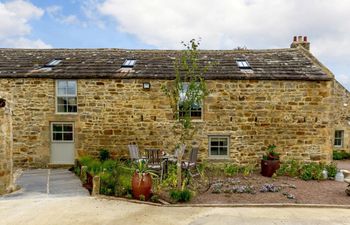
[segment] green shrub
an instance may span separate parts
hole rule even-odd
[[[166,177],[166,178],[161,181],[160,186],[167,189],[169,188],[170,189],[176,188],[177,184],[177,166],[172,164],[170,164],[168,168],[168,173]]]
[[[125,196],[131,193],[132,188],[131,186],[131,182],[134,171],[134,170],[126,168],[123,166],[119,166],[117,170],[116,169],[117,177],[117,183],[115,195],[118,196]]]
[[[301,166],[299,162],[295,160],[290,160],[290,161],[283,163],[282,164],[278,170],[277,169],[276,173],[278,176],[283,176],[298,177],[300,173]]]
[[[334,178],[337,172],[337,165],[335,163],[331,163],[331,164],[325,166],[326,169],[328,173],[328,177],[330,177]]]
[[[110,159],[110,154],[109,150],[105,149],[101,149],[99,152],[99,158],[101,162],[102,160],[102,162],[107,160]]]
[[[92,175],[96,175],[100,173],[102,170],[102,163],[98,160],[95,159],[90,162],[89,163],[87,166],[88,168],[88,172],[92,174]]]
[[[310,163],[302,165],[299,177],[300,178],[304,180],[319,180],[323,179],[322,170],[323,172],[324,166],[314,162],[313,162],[311,163]]]
[[[81,170],[79,166],[75,166],[74,169],[74,173],[78,176],[80,176],[81,172]]]
[[[101,182],[100,184],[101,186],[100,193],[106,195],[115,195],[115,193],[117,182],[115,176],[113,176],[113,174],[108,172],[104,172],[100,174],[100,178]]]
[[[334,160],[338,160],[349,159],[350,157],[350,153],[348,153],[342,150],[341,151],[337,150],[334,150],[333,153],[333,158]]]
[[[93,157],[89,156],[83,156],[79,158],[79,161],[82,166],[88,166],[94,159]]]
[[[101,167],[102,165],[102,170],[105,171],[111,172],[115,170],[116,169],[118,165],[117,166],[118,162],[117,161],[109,159],[110,160],[107,160],[103,161]]]
[[[241,173],[245,176],[249,176],[252,172],[253,174],[253,172],[255,168],[253,165],[246,165],[248,166],[244,166],[240,168]]]
[[[224,168],[224,174],[227,176],[234,176],[238,174],[240,170],[240,167],[238,165],[232,164],[226,164]]]
[[[170,197],[176,202],[187,202],[191,200],[192,196],[192,195],[191,191],[187,189],[179,190],[178,190],[175,189],[170,191]]]

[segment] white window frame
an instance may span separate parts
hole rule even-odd
[[[204,107],[204,103],[203,102],[205,101],[201,101],[200,103],[201,109],[201,114],[200,118],[198,117],[192,117],[191,115],[191,120],[194,121],[202,121],[203,119],[204,109],[203,111]],[[179,118],[183,118],[180,115],[180,105],[181,97],[180,95],[179,97],[179,101],[177,105],[178,108]],[[184,82],[183,85],[187,85],[187,87],[189,83],[188,82]],[[181,95],[181,93],[179,94]]]
[[[209,158],[214,159],[229,159],[230,151],[230,136],[228,135],[209,135],[208,138],[208,144]],[[225,155],[212,155],[211,152],[211,139],[213,138],[226,138],[227,140],[227,154]]]
[[[335,130],[334,135],[334,147],[343,147],[344,139],[344,130]],[[336,145],[336,140],[340,140],[341,144],[340,142],[340,145]],[[341,136],[339,137],[336,136],[337,132],[340,132]]]
[[[137,60],[135,59],[127,59],[123,62],[122,67],[130,68],[133,68],[135,65]]]
[[[74,138],[75,134],[74,136],[75,131],[74,122],[51,122],[51,142],[54,143],[74,143],[75,137]],[[54,133],[53,126],[56,125],[64,125],[67,124],[72,125],[72,140],[67,141],[63,140],[57,141],[59,140],[54,140]],[[66,132],[62,131],[62,134]],[[67,131],[66,133],[68,133]]]
[[[55,110],[56,114],[77,114],[78,112],[78,99],[77,94],[78,84],[77,80],[63,79],[59,79],[61,80],[56,80],[55,85]],[[77,111],[75,112],[59,112],[58,109],[58,97],[75,97],[76,99]],[[61,81],[66,81],[64,82],[73,81],[76,83],[75,94],[73,95],[68,95],[70,94],[64,95],[59,95],[58,86],[59,88],[58,84]]]

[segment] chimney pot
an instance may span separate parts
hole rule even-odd
[[[296,47],[300,46],[307,50],[310,50],[310,42],[309,44],[307,36],[293,36],[293,41],[290,46],[292,48],[298,48]]]

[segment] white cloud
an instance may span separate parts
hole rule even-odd
[[[85,26],[83,22],[79,20],[77,16],[75,15],[64,15],[62,11],[63,11],[62,7],[58,5],[52,5],[46,8],[46,10],[47,14],[54,20],[62,24],[73,25],[80,25]]]
[[[8,47],[13,48],[52,48],[52,46],[46,43],[39,39],[35,40],[31,40],[26,38],[21,37],[19,38],[8,39],[4,40],[4,44]]]
[[[44,11],[27,1],[21,0],[14,0],[12,1],[8,1],[4,3],[0,2],[0,47],[19,47],[23,46],[36,48],[45,47],[50,47],[41,40],[31,40],[25,37],[31,33],[31,27],[29,23],[30,20],[37,19],[43,15]]]
[[[223,49],[232,49],[238,46],[246,46],[250,48],[263,48],[288,47],[294,35],[308,35],[311,42],[312,52],[324,62],[343,62],[350,57],[350,1],[344,0],[327,1],[323,0],[288,0],[222,0],[218,1],[208,0],[193,0],[189,1],[169,0],[152,0],[148,1],[130,0],[105,0],[98,5],[99,12],[116,20],[118,30],[135,36],[144,43],[160,48],[181,48],[180,41],[187,41],[193,38],[202,37],[202,48]]]

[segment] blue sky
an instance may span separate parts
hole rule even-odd
[[[0,47],[21,48],[131,48],[178,49],[182,47],[179,42],[201,37],[202,41],[201,47],[207,49],[232,49],[242,45],[252,49],[281,48],[288,48],[294,35],[307,35],[311,44],[311,52],[332,71],[340,82],[350,90],[350,1],[344,0],[327,1],[323,0],[222,0],[218,1],[206,0],[96,0],[66,0],[62,1],[48,0],[0,0]]]

